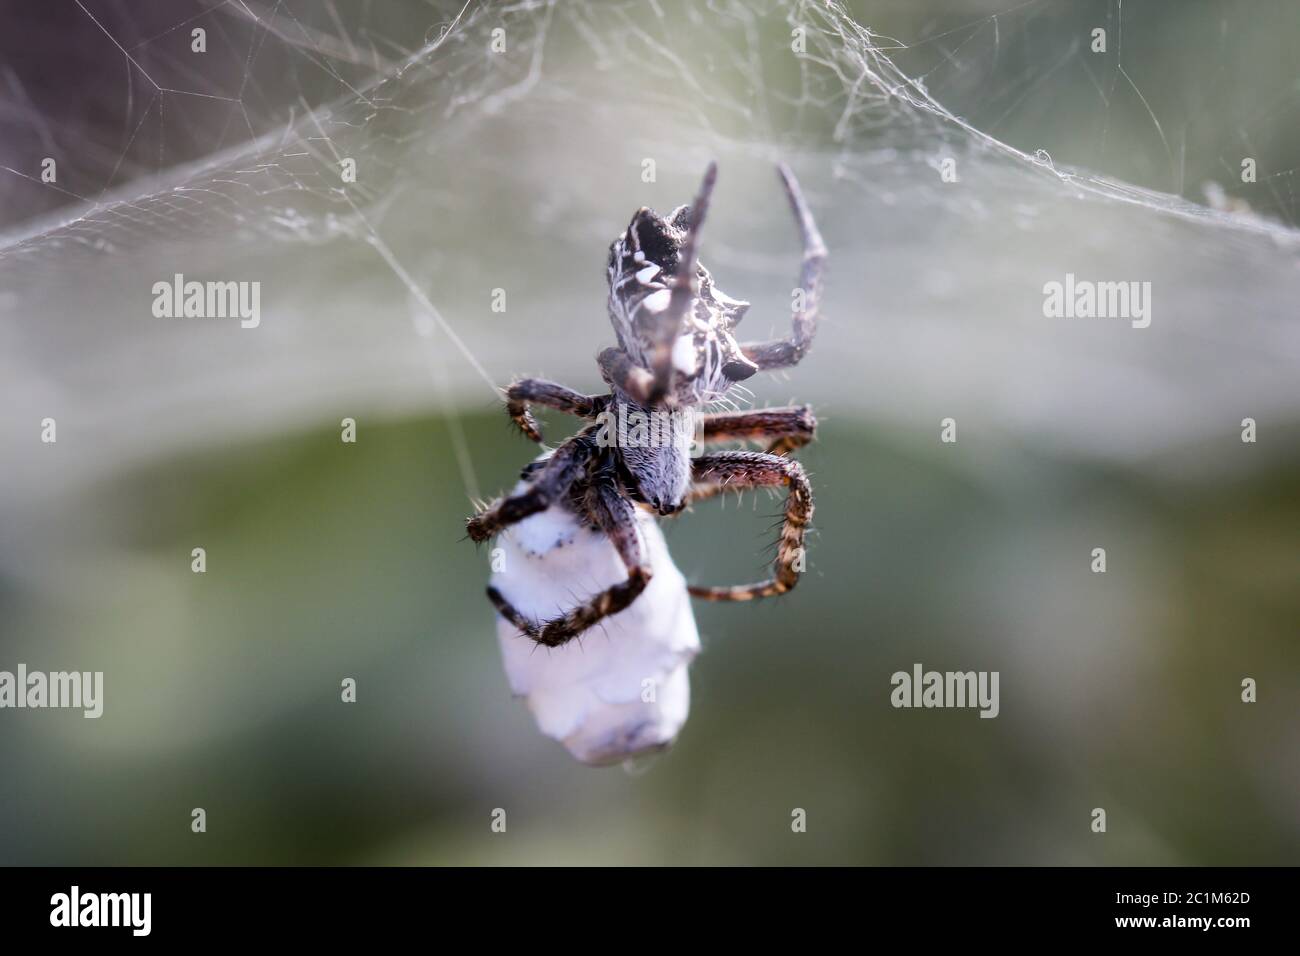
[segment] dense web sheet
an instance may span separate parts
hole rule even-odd
[[[322,96],[273,103],[247,82],[227,96],[219,150],[115,186],[32,222],[14,225],[0,247],[2,440],[14,443],[46,415],[58,418],[73,482],[179,450],[363,415],[488,406],[513,374],[538,373],[596,389],[594,354],[610,340],[600,268],[605,245],[639,204],[670,207],[685,200],[708,159],[717,158],[723,172],[702,256],[729,292],[755,301],[747,332],[755,338],[784,329],[798,252],[770,164],[782,158],[796,168],[833,253],[816,368],[761,387],[759,399],[803,398],[873,421],[927,428],[960,411],[966,427],[1009,436],[1033,435],[1068,453],[1150,463],[1236,428],[1242,416],[1295,423],[1296,302],[1300,286],[1287,171],[1266,173],[1272,210],[1217,209],[1056,163],[1044,152],[1016,148],[949,110],[931,88],[959,89],[970,62],[1001,55],[1007,34],[1046,4],[1022,4],[917,44],[875,34],[836,3],[543,3],[426,5],[423,44],[304,23],[283,3],[207,11],[194,23],[240,22],[262,57],[274,47]],[[1043,318],[1043,284],[1067,275],[1152,283],[1152,326]],[[262,320],[255,330],[221,319],[159,319],[150,314],[151,286],[178,273],[197,280],[260,281]],[[156,88],[158,106],[136,107],[136,128],[166,144],[167,127],[152,129],[151,111],[180,116],[204,95],[202,74],[162,84],[96,20],[104,38]],[[6,505],[52,487],[18,458],[6,484]],[[1142,98],[1122,60],[1096,84],[1109,117],[1117,81]],[[998,112],[1015,107],[1015,90],[995,90]],[[463,445],[458,445],[469,493],[475,479]],[[1169,134],[1142,97],[1161,142]],[[496,289],[505,292],[506,311],[491,309]],[[0,175],[31,178],[11,161]]]

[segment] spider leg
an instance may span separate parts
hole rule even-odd
[[[746,343],[741,346],[742,353],[761,369],[772,369],[792,366],[798,363],[810,347],[817,329],[822,268],[827,257],[827,250],[793,172],[784,164],[779,164],[778,170],[798,224],[804,248],[799,287],[803,293],[803,307],[794,312],[792,333],[789,338],[759,343]]]
[[[597,357],[603,379],[613,388],[616,388],[630,396],[639,404],[648,405],[655,387],[654,375],[635,363],[623,349],[611,347],[603,350]]]
[[[560,445],[554,452],[528,480],[528,487],[520,493],[497,499],[484,511],[468,519],[466,526],[469,537],[476,542],[482,542],[499,533],[507,527],[545,509],[565,495],[576,480],[583,476],[596,448],[587,429]]]
[[[672,390],[673,380],[672,351],[682,330],[685,319],[698,294],[696,271],[699,233],[706,216],[717,176],[717,164],[711,161],[691,208],[691,223],[680,251],[677,267],[671,281],[669,302],[656,323],[649,358],[650,370],[653,376],[653,384],[648,399],[651,404],[657,402]]]
[[[705,443],[738,440],[766,440],[770,442],[767,450],[769,454],[784,455],[812,441],[815,436],[817,421],[810,407],[805,405],[742,411],[713,413],[703,417],[703,439]]]
[[[587,514],[614,544],[629,576],[550,621],[534,622],[518,612],[499,591],[489,586],[487,595],[503,617],[538,644],[549,647],[558,647],[564,645],[604,619],[625,609],[637,599],[650,581],[652,570],[636,523],[635,506],[620,493],[615,473],[611,469],[592,475],[584,501]]]
[[[754,487],[774,487],[783,485],[788,488],[782,528],[772,578],[748,585],[713,587],[690,586],[688,590],[694,596],[710,600],[742,601],[784,593],[797,585],[799,570],[794,566],[801,555],[805,532],[814,510],[811,488],[801,465],[790,458],[759,452],[722,452],[697,458],[694,463],[694,478],[702,493],[698,497],[708,497],[721,491]],[[693,491],[692,500],[698,499]]]
[[[601,395],[588,396],[562,385],[547,380],[530,378],[516,381],[505,390],[507,413],[522,433],[534,442],[540,443],[542,439],[541,429],[529,409],[529,405],[539,405],[557,410],[584,419],[593,419],[608,405],[609,397]]]

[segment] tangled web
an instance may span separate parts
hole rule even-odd
[[[609,340],[600,267],[604,246],[637,206],[683,203],[709,158],[723,171],[703,256],[728,292],[754,301],[753,338],[783,329],[798,248],[769,166],[782,158],[797,169],[833,253],[816,374],[797,370],[799,395],[864,418],[929,426],[955,407],[979,428],[1036,434],[1076,452],[1140,460],[1205,439],[1248,413],[1296,419],[1296,253],[1294,169],[1274,162],[1247,201],[1220,185],[1203,206],[1180,175],[1135,186],[1102,168],[1089,173],[996,134],[1071,72],[1089,105],[1074,108],[1110,145],[1095,156],[1156,156],[1125,171],[1174,168],[1179,132],[1142,91],[1120,4],[1098,4],[1096,20],[1122,48],[1091,58],[1087,15],[1072,20],[1056,0],[1033,0],[906,40],[877,32],[838,2],[565,2],[368,4],[345,23],[333,4],[207,2],[132,42],[99,4],[72,0],[89,38],[127,73],[122,142],[79,187],[41,181],[39,158],[49,146],[72,152],[64,167],[94,164],[22,110],[33,148],[0,161],[12,207],[45,212],[8,227],[0,252],[6,440],[54,412],[82,435],[78,478],[182,447],[333,420],[340,414],[486,406],[513,374],[538,373],[596,387],[592,355]],[[1066,275],[1153,283],[1155,308],[1151,328],[1043,319],[1043,284]],[[263,319],[255,331],[221,320],[161,320],[150,314],[151,286],[178,273],[192,279],[261,282]],[[1008,74],[1000,63],[1046,29],[1055,45],[1042,63]],[[1253,118],[1256,139],[1295,106],[1288,98]],[[1237,160],[1225,149],[1212,156],[1226,182]],[[208,53],[191,55],[192,29],[207,29]],[[9,71],[17,104],[24,84]]]

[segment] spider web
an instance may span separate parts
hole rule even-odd
[[[1273,162],[1242,200],[1232,143],[1197,149],[1192,125],[1143,93],[1142,47],[1121,4],[1023,3],[899,36],[834,2],[568,2],[368,4],[346,22],[333,4],[214,2],[168,11],[146,36],[125,37],[122,13],[110,4],[71,0],[85,36],[127,75],[124,87],[94,94],[119,106],[121,135],[107,144],[51,124],[20,75],[9,70],[6,120],[31,133],[6,147],[0,178],[12,217],[0,245],[0,382],[6,447],[18,447],[46,415],[72,436],[63,481],[74,485],[159,455],[359,416],[489,407],[512,375],[539,374],[597,390],[593,356],[609,339],[601,266],[605,245],[639,204],[668,208],[686,200],[709,158],[723,170],[702,256],[728,293],[753,300],[748,337],[783,333],[798,247],[770,165],[783,158],[796,169],[832,252],[823,327],[811,366],[757,386],[759,400],[809,399],[839,415],[932,431],[943,415],[961,416],[964,426],[1141,466],[1174,467],[1200,443],[1234,433],[1241,417],[1296,422],[1296,166]],[[1065,275],[1153,283],[1153,326],[1043,319],[1042,285]],[[248,331],[232,320],[153,318],[151,286],[174,276],[262,283],[261,326]],[[1081,166],[1016,138],[1019,117],[1049,110],[1064,91],[1088,144]],[[1266,147],[1297,101],[1281,90],[1238,124],[1242,150]],[[16,455],[10,464],[5,505],[65,490]],[[1189,167],[1222,174],[1209,206],[1195,201]],[[1115,54],[1091,58],[1085,26],[1093,20],[1109,30]],[[57,149],[69,176],[43,184],[38,159]],[[1009,75],[1002,64],[1045,42],[1049,55]],[[479,491],[463,436],[454,430],[467,493]],[[188,48],[194,27],[208,29],[208,60]]]

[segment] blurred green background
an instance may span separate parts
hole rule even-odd
[[[84,635],[77,666],[107,672],[105,717],[26,711],[5,714],[6,805],[6,858],[42,862],[295,863],[1286,863],[1294,860],[1295,583],[1296,471],[1184,495],[1141,478],[1002,446],[992,461],[910,437],[831,422],[805,457],[818,489],[817,527],[805,582],[784,600],[749,606],[697,606],[705,650],[693,667],[693,714],[676,748],[632,771],[584,769],[535,731],[524,707],[509,700],[485,599],[486,555],[462,539],[463,494],[441,421],[420,419],[396,425],[361,425],[357,445],[343,445],[334,430],[232,450],[133,475],[95,495],[105,553],[80,551],[77,567],[39,569],[44,580],[82,581],[74,592],[52,583],[43,599],[9,594],[10,654],[35,666],[65,634]],[[757,571],[776,500],[752,507],[709,506],[668,525],[669,545],[692,580],[741,580]],[[929,667],[1001,671],[1001,716],[983,721],[972,711],[891,709],[889,675],[917,660]],[[508,476],[530,452],[494,415],[465,417],[474,465],[485,476]],[[1089,549],[1102,539],[1110,551],[1108,574],[1089,572]],[[1248,707],[1238,700],[1240,676],[1256,676],[1262,700]],[[1108,807],[1110,832],[1098,838],[1087,829],[1092,807]],[[199,542],[209,551],[206,575],[189,572],[189,549]],[[208,810],[208,835],[188,833],[190,807]],[[341,677],[357,679],[358,703],[339,703]],[[86,588],[112,560],[111,593]],[[791,808],[808,811],[808,833],[790,833]],[[507,809],[507,835],[489,832],[490,812]]]
[[[0,256],[10,313],[0,548],[1,668],[104,670],[106,712],[0,712],[0,863],[349,864],[1285,864],[1300,850],[1300,664],[1297,660],[1300,396],[1295,385],[1295,223],[1297,9],[1294,4],[1134,3],[1122,7],[1127,79],[1080,52],[1092,24],[1119,27],[1116,3],[855,2],[851,6],[899,68],[956,115],[1021,150],[1196,202],[1208,178],[1254,210],[1236,225],[1182,218],[1171,196],[1137,207],[1082,196],[979,147],[966,130],[880,99],[838,141],[832,133],[856,76],[825,56],[844,38],[822,23],[812,62],[785,60],[791,11],[773,2],[751,24],[731,5],[676,4],[641,38],[635,5],[474,5],[450,45],[381,96],[378,123],[346,130],[374,104],[319,120],[345,151],[364,139],[383,175],[363,179],[359,203],[499,385],[523,370],[595,390],[594,354],[609,341],[599,290],[603,246],[639,201],[680,202],[709,151],[725,157],[710,264],[726,291],[779,316],[797,252],[774,184],[743,167],[793,149],[833,253],[823,336],[800,370],[755,384],[758,403],[812,400],[824,420],[818,442],[802,453],[817,492],[816,528],[802,585],[779,602],[695,606],[705,649],[692,668],[692,717],[671,752],[626,768],[579,767],[509,697],[484,588],[489,556],[462,538],[471,493],[496,494],[533,455],[448,340],[435,336],[431,378],[405,289],[365,243],[325,237],[349,211],[313,171],[233,193],[242,205],[145,217],[143,201],[103,232],[31,223],[72,208],[12,177],[6,227],[31,236]],[[317,71],[291,42],[255,67],[240,56],[261,27],[224,19],[231,80],[257,75],[243,108],[253,132],[296,130],[227,166],[251,170],[274,146],[277,178],[318,135],[300,114],[375,76],[365,57]],[[68,169],[99,185],[122,156],[146,195],[177,165],[237,145],[247,129],[197,121],[158,130],[170,163],[155,167],[151,121],[128,143],[120,115],[101,121],[40,102],[53,135],[104,146],[75,153]],[[1035,326],[1040,283],[1080,264],[1167,280],[1150,337]],[[693,582],[748,581],[764,567],[777,498],[710,503],[664,526],[673,555]],[[156,327],[122,303],[172,269],[265,281],[267,318],[256,335]],[[296,10],[295,21],[396,59],[435,39],[462,4],[393,4]],[[912,666],[1001,672],[1001,714],[891,709],[889,675]],[[525,87],[536,46],[511,46],[513,73],[483,80],[484,43],[498,21],[513,39],[547,29],[544,78]],[[176,8],[147,7],[105,22],[136,35],[149,70],[181,62],[148,40],[184,18]],[[928,159],[955,150],[971,191],[941,195]],[[8,165],[19,169],[41,129],[9,112]],[[697,76],[699,89],[618,67],[632,56]],[[52,406],[61,414],[58,446],[37,447],[32,424]],[[662,149],[664,185],[637,182],[647,141]],[[1262,188],[1233,180],[1243,147],[1259,154]],[[487,288],[509,285],[512,310],[484,318]],[[1238,421],[1260,416],[1261,445],[1241,445]],[[942,414],[960,420],[956,446],[936,440]],[[591,80],[590,50],[607,55],[607,87]],[[715,55],[720,36],[767,58]],[[351,337],[359,327],[388,351],[361,354]],[[341,416],[358,418],[358,443],[339,442]],[[759,85],[773,90],[764,111],[742,107]],[[1258,680],[1259,703],[1240,702],[1241,678]],[[1108,833],[1090,833],[1092,808],[1108,809]],[[191,808],[207,810],[208,833],[190,833]],[[1108,548],[1107,574],[1088,569],[1095,546]],[[190,573],[190,550],[206,548],[208,572]],[[339,702],[344,677],[358,681],[358,703]],[[791,833],[792,809],[807,810],[807,833]],[[508,812],[507,833],[490,831],[494,808]],[[465,94],[456,109],[424,93]]]

